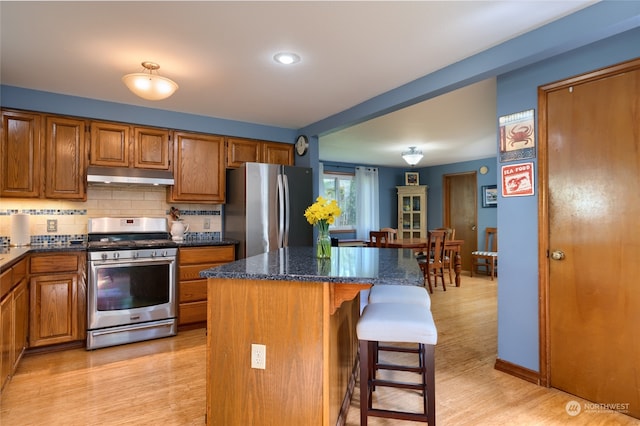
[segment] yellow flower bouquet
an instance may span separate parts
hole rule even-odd
[[[329,258],[331,253],[331,242],[329,234],[329,225],[335,223],[335,218],[341,214],[341,210],[335,200],[327,200],[320,195],[313,204],[306,209],[304,215],[308,222],[312,225],[318,225],[317,258]]]

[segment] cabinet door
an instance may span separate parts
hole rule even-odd
[[[85,121],[52,116],[46,117],[45,170],[45,197],[61,199],[86,200],[86,190],[85,167],[86,163],[85,132]]]
[[[261,143],[256,140],[241,139],[233,138],[227,138],[226,167],[231,168],[238,167],[247,162],[261,162]]]
[[[13,364],[12,360],[13,352],[13,319],[14,315],[13,310],[13,293],[9,293],[0,303],[0,389],[4,386],[11,374]]]
[[[90,160],[90,164],[98,166],[129,167],[130,149],[130,126],[114,123],[99,122],[95,121],[91,123]]]
[[[175,184],[167,190],[169,202],[176,201],[191,201],[207,203],[221,203],[225,201],[225,171],[224,138],[220,136],[176,132],[174,140],[174,170]]]
[[[29,342],[31,347],[42,346],[79,340],[77,298],[77,274],[56,274],[38,276],[31,278],[30,323],[30,329]]]
[[[41,120],[40,114],[34,114],[10,111],[2,111],[2,139],[0,145],[0,156],[1,160],[0,169],[0,197],[38,198],[41,193]]]
[[[13,366],[12,370],[16,370],[17,364],[28,344],[29,307],[29,301],[28,282],[25,277],[15,289],[13,293],[14,315],[14,331],[13,354]]]
[[[292,144],[288,144],[271,142],[264,142],[262,150],[263,151],[262,160],[263,162],[271,164],[294,165],[294,147]]]
[[[134,158],[133,167],[138,168],[152,169],[169,170],[170,166],[170,154],[169,131],[165,129],[157,129],[138,127],[134,127],[133,152]]]

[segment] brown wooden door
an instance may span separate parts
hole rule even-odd
[[[548,250],[559,257],[564,253],[564,260],[548,260],[548,377],[550,385],[594,402],[609,404],[629,404],[617,407],[640,419],[640,286],[637,281],[640,276],[640,140],[640,60],[622,67],[594,73],[542,88],[540,100],[542,132],[546,118],[548,182]]]
[[[476,172],[471,173],[444,175],[444,221],[443,226],[455,229],[455,239],[465,240],[461,252],[462,262],[462,270],[471,271],[471,252],[477,249],[477,192],[476,187],[477,183]]]
[[[85,128],[84,120],[73,119],[55,116],[48,116],[46,120],[45,165],[45,197],[50,198],[63,199],[86,200],[86,190],[85,167],[86,163]]]

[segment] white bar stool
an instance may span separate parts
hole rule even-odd
[[[357,324],[357,335],[359,340],[360,356],[360,397],[361,425],[366,426],[369,416],[426,422],[431,426],[435,426],[435,392],[434,351],[437,340],[437,331],[430,310],[419,304],[395,303],[372,303],[366,306]],[[372,373],[375,369],[375,344],[380,341],[391,342],[419,343],[421,360],[420,367],[413,367],[410,371],[419,372],[422,377],[421,383],[394,382],[387,380],[376,379]],[[423,405],[423,413],[416,413],[372,408],[372,393],[377,386],[395,387],[422,391]]]

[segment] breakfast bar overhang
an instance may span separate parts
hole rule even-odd
[[[348,247],[333,247],[331,259],[316,259],[314,247],[288,247],[202,271],[200,276],[208,278],[207,355],[207,408],[206,417],[208,425],[332,425],[344,423],[356,376],[358,340],[355,331],[360,312],[360,291],[377,284],[410,285],[423,285],[423,278],[412,249]],[[266,349],[266,369],[251,368],[252,344],[264,345]]]

